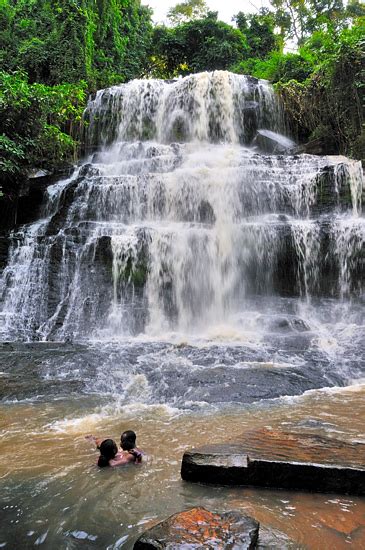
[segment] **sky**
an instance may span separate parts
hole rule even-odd
[[[242,0],[206,0],[208,7],[213,11],[219,11],[219,19],[227,22],[231,24],[232,16],[241,11],[254,13],[261,7],[268,6],[269,2],[268,0]],[[142,3],[150,6],[154,12],[153,18],[155,22],[163,22],[166,18],[166,14],[169,8],[182,1],[183,0],[142,0]]]

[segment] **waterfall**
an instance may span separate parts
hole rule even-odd
[[[361,209],[363,182],[361,163],[341,157],[263,154],[253,143],[259,129],[285,133],[285,123],[281,109],[270,86],[254,78],[218,71],[189,76],[175,81],[141,80],[99,91],[89,102],[85,115],[87,126],[85,139],[90,155],[68,180],[61,181],[48,189],[41,221],[18,228],[12,233],[8,264],[2,275],[0,290],[1,301],[2,339],[44,340],[62,340],[70,338],[115,338],[142,333],[156,337],[168,331],[195,332],[225,322],[230,322],[246,308],[247,300],[255,296],[286,295],[309,300],[319,295],[343,299],[363,295],[365,225]]]
[[[280,130],[283,125],[283,118],[279,103],[275,99],[271,88],[266,81],[260,81],[252,77],[231,74],[225,71],[216,71],[212,73],[201,73],[168,83],[158,80],[134,80],[125,85],[98,91],[95,97],[88,105],[86,119],[89,123],[86,142],[90,147],[122,140],[132,141],[154,139],[159,143],[170,143],[174,141],[206,141],[238,143],[249,143],[255,135],[256,128],[266,127],[273,130]]]

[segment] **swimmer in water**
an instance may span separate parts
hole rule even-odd
[[[126,430],[128,431],[123,432],[121,436],[121,444],[122,452],[128,462],[141,463],[143,454],[141,450],[136,447],[136,436],[135,432],[131,430]]]
[[[105,467],[109,466],[113,467],[118,465],[118,459],[120,458],[118,455],[118,449],[116,444],[114,440],[110,439],[106,439],[101,442],[99,449],[100,451],[100,455],[97,464],[100,467]]]
[[[93,442],[100,451],[101,455],[97,464],[101,467],[106,466],[115,466],[124,465],[130,463],[141,463],[143,454],[141,450],[136,447],[136,436],[135,432],[131,430],[127,430],[121,434],[121,449],[119,452],[115,443],[111,438],[106,439],[97,437],[90,435],[86,436],[86,439]]]

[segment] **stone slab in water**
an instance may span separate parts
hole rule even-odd
[[[211,512],[201,507],[197,507],[171,516],[142,534],[134,545],[134,550],[145,550],[162,549],[171,550],[191,548],[198,550],[229,549],[238,548],[242,550],[255,548],[259,531],[259,523],[252,518],[233,511],[220,514]]]
[[[210,445],[184,452],[181,471],[182,478],[188,481],[228,485],[241,485],[291,489],[318,492],[333,492],[365,495],[365,445],[358,443],[352,444],[315,435],[279,432],[265,429],[247,432],[238,444]]]

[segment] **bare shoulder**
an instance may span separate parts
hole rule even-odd
[[[112,467],[120,466],[128,463],[129,461],[127,457],[121,452],[119,452],[114,458],[109,461],[109,465]]]

